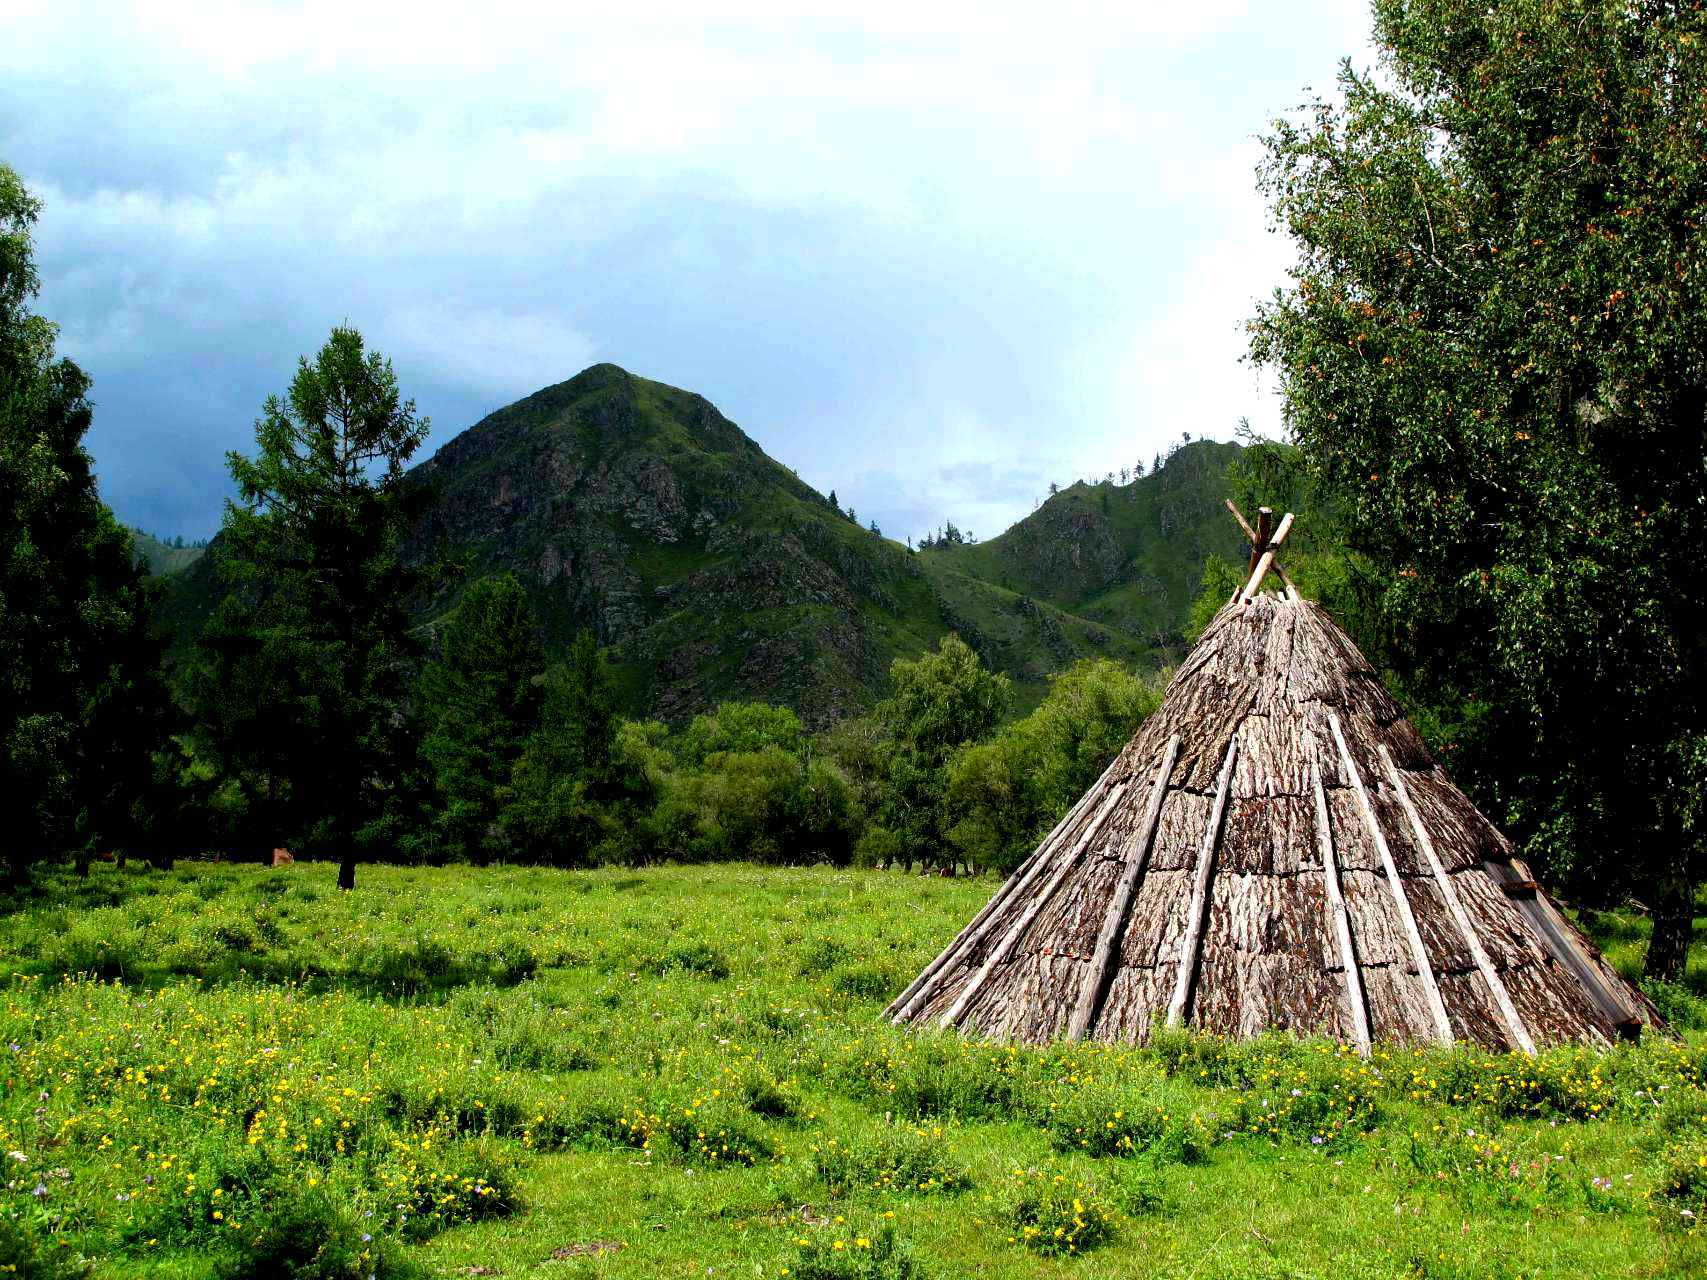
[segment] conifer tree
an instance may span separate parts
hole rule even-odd
[[[438,652],[423,674],[422,696],[428,728],[422,750],[434,773],[439,828],[448,851],[484,864],[501,853],[497,821],[514,769],[529,735],[538,726],[545,658],[539,637],[539,623],[523,589],[511,574],[479,581],[466,592],[439,639]]]
[[[397,840],[416,764],[407,698],[418,654],[404,606],[415,579],[398,554],[403,535],[422,511],[426,492],[406,479],[404,467],[427,435],[428,424],[401,398],[390,361],[366,351],[359,331],[341,325],[311,361],[304,357],[285,397],[269,397],[256,424],[256,455],[227,455],[241,500],[227,503],[220,568],[232,590],[215,620],[214,639],[234,661],[225,666],[242,688],[212,686],[212,697],[249,699],[244,712],[289,731],[292,754],[273,762],[291,832],[309,852],[332,853],[340,859],[339,887],[352,889],[361,853]]]

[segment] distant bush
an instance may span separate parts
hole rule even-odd
[[[1096,779],[1160,703],[1161,689],[1154,680],[1136,675],[1108,659],[1087,659],[1051,679],[1050,691],[1035,712],[1003,728],[986,741],[965,747],[950,761],[943,801],[947,838],[964,859],[975,866],[1004,871],[1013,869]]]
[[[1060,1151],[1098,1157],[1149,1154],[1159,1162],[1197,1163],[1205,1159],[1214,1136],[1201,1115],[1191,1111],[1189,1100],[1171,1096],[1158,1088],[1086,1078],[1083,1082],[1061,1083],[1051,1090],[1039,1113],[1040,1122]]]

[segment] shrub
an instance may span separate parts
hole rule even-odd
[[[765,1068],[756,1065],[747,1070],[741,1079],[741,1094],[748,1109],[755,1114],[774,1120],[792,1120],[798,1116],[800,1108],[799,1095],[792,1082],[780,1082]]]
[[[1656,1187],[1656,1194],[1671,1212],[1676,1214],[1677,1225],[1693,1228],[1699,1226],[1707,1214],[1707,1141],[1696,1141],[1675,1152],[1666,1161]]]
[[[918,1120],[939,1116],[963,1119],[1006,1118],[1015,1110],[1023,1110],[1034,1081],[1030,1073],[1036,1058],[1001,1046],[973,1042],[956,1035],[929,1035],[852,1042],[839,1046],[835,1066],[844,1090],[851,1096],[872,1101],[902,1117]]]
[[[926,1274],[909,1245],[896,1239],[892,1225],[884,1224],[864,1232],[850,1232],[840,1227],[833,1230],[815,1229],[811,1235],[795,1237],[796,1252],[777,1272],[794,1280],[925,1280]]]
[[[722,981],[730,976],[731,968],[727,957],[718,949],[705,943],[683,943],[672,947],[664,953],[657,966],[657,971],[663,973],[673,969],[696,974],[714,981]]]
[[[1159,1090],[1086,1078],[1081,1082],[1057,1085],[1040,1117],[1041,1125],[1050,1135],[1058,1151],[1082,1153],[1094,1157],[1134,1155],[1147,1152],[1164,1161],[1195,1164],[1205,1158],[1213,1136],[1200,1115],[1185,1110],[1185,1103]]]
[[[832,1138],[812,1147],[813,1174],[838,1196],[859,1190],[896,1191],[914,1194],[960,1191],[971,1184],[967,1172],[947,1157],[942,1127],[897,1127],[885,1130],[874,1138],[850,1141]]]
[[[687,1104],[663,1107],[653,1118],[657,1131],[667,1138],[672,1157],[691,1163],[752,1165],[776,1159],[782,1150],[750,1112],[739,1110],[726,1098],[699,1095],[692,1098]]]
[[[414,1280],[427,1274],[420,1266],[404,1256],[398,1244],[363,1230],[353,1215],[322,1188],[282,1194],[272,1202],[254,1234],[244,1232],[236,1253],[225,1257],[218,1271],[223,1280],[391,1280]]]
[[[83,1256],[68,1249],[43,1245],[25,1223],[0,1214],[0,1273],[12,1280],[80,1280],[90,1274],[93,1266]]]
[[[999,1199],[1000,1219],[1007,1227],[1009,1241],[1046,1255],[1082,1254],[1112,1239],[1115,1231],[1114,1209],[1091,1183],[1074,1179],[1065,1173],[1032,1169],[1015,1171]]]
[[[507,1216],[523,1208],[517,1185],[517,1161],[513,1153],[496,1142],[485,1138],[459,1142],[441,1151],[434,1164],[414,1168],[406,1205],[407,1221],[399,1224],[407,1237],[418,1241],[448,1227]]]
[[[906,985],[907,979],[892,969],[867,962],[841,965],[830,973],[830,987],[839,993],[863,1000],[887,1000]]]

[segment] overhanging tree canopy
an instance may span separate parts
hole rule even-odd
[[[1317,101],[1270,135],[1262,185],[1298,252],[1291,285],[1261,309],[1253,327],[1253,357],[1281,373],[1287,426],[1344,516],[1350,547],[1384,572],[1381,603],[1405,653],[1438,687],[1491,706],[1484,792],[1533,856],[1606,893],[1638,889],[1658,910],[1648,969],[1673,977],[1681,968],[1702,856],[1701,801],[1707,787],[1702,618],[1707,610],[1698,558],[1707,527],[1707,18],[1698,4],[1378,0],[1374,23],[1384,58],[1379,75],[1343,69],[1338,99]]]

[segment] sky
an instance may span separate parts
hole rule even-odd
[[[250,448],[259,407],[340,322],[356,325],[432,423],[429,451],[496,409],[599,361],[705,395],[773,456],[895,537],[918,537],[947,519],[984,538],[1024,516],[1057,484],[1146,462],[1183,434],[1231,439],[1242,417],[1266,435],[1282,430],[1274,387],[1241,359],[1254,303],[1284,282],[1290,247],[1272,227],[1254,176],[1267,123],[1332,85],[1341,57],[1370,64],[1367,3],[1325,0],[1100,5],[964,3],[479,4],[101,4],[0,0],[0,153],[39,198],[37,311],[60,324],[60,347],[92,376],[95,423],[88,437],[103,495],[122,519],[162,535],[210,536],[229,492],[225,451]]]

